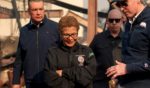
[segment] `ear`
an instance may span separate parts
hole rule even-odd
[[[106,24],[108,24],[108,17],[106,20]]]
[[[27,10],[30,15],[30,9],[28,8]]]
[[[123,22],[126,22],[127,21],[127,17],[123,14],[122,18]]]

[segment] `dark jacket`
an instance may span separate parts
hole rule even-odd
[[[108,82],[110,79],[111,78],[107,77],[105,73],[106,73],[106,69],[111,66],[113,66],[115,62],[114,61],[115,59],[122,58],[120,57],[114,58],[113,53],[114,50],[117,49],[118,49],[117,53],[121,56],[121,42],[122,32],[120,32],[120,34],[115,38],[111,35],[109,30],[107,30],[103,32],[96,35],[90,45],[91,49],[92,49],[95,55],[96,60],[98,65],[97,64],[97,69],[96,76],[94,80],[94,88],[109,88]]]
[[[123,58],[123,62],[127,64],[127,75],[121,77],[120,81],[121,85],[127,85],[132,86],[130,85],[134,86],[130,88],[150,88],[150,8],[148,7],[146,7],[139,15],[135,20],[132,25],[128,23],[126,24],[125,33],[123,37],[123,54],[122,52]],[[143,83],[143,87],[138,86],[141,84],[142,85]]]
[[[14,64],[14,73],[13,84],[18,84],[20,80],[19,80],[22,73],[24,71],[25,80],[26,82],[28,81],[41,82],[42,80],[42,73],[44,65],[44,62],[47,55],[48,49],[49,48],[55,46],[59,43],[59,35],[57,23],[51,21],[45,17],[43,21],[40,25],[39,27],[38,27],[31,22],[26,25],[22,28],[21,29],[20,33],[20,37],[17,51],[16,60]]]
[[[76,43],[74,47],[70,48],[62,45],[58,48],[53,48],[49,49],[48,56],[45,66],[44,73],[45,82],[49,87],[50,88],[92,88],[92,83],[94,75],[95,77],[96,71],[96,63],[93,52],[92,53],[91,49],[85,46],[81,45],[77,43]],[[63,71],[62,77],[60,77],[56,74],[56,70],[59,70],[57,69],[62,69]]]

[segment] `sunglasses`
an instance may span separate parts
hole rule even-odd
[[[116,19],[110,18],[108,19],[109,23],[114,23],[115,20],[115,23],[119,23],[121,19]]]
[[[127,1],[118,1],[116,4],[116,6],[120,7],[124,7],[128,6],[128,5]]]

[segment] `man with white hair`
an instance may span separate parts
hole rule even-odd
[[[112,79],[117,78],[119,78],[119,83],[121,87],[122,88],[150,88],[150,7],[146,6],[145,5],[145,0],[117,0],[117,4],[126,16],[127,16],[128,20],[125,27],[125,32],[123,36],[122,43],[122,62],[116,61],[116,65],[109,68],[108,68],[106,73],[108,77],[111,77]]]

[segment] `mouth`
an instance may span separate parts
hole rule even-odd
[[[43,17],[36,17],[37,19],[41,19]]]
[[[73,41],[66,41],[67,44],[71,44],[75,42]]]

